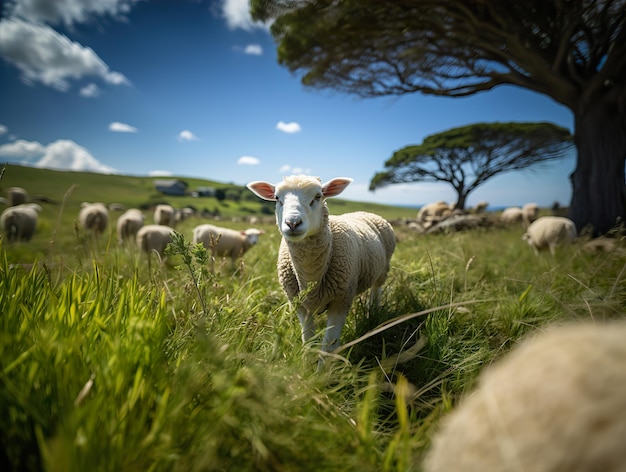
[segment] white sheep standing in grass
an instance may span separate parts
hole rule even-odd
[[[109,212],[107,207],[104,203],[96,202],[97,203],[82,202],[79,214],[79,224],[86,230],[97,236],[101,235],[107,229],[109,222]]]
[[[417,220],[422,223],[435,220],[438,220],[452,212],[453,206],[444,201],[438,201],[423,205],[419,210],[417,214]]]
[[[149,255],[153,252],[156,252],[162,261],[164,258],[165,249],[173,240],[173,228],[164,225],[152,224],[141,226],[138,231],[136,237],[137,246],[144,252]]]
[[[539,206],[535,203],[527,203],[522,206],[522,221],[525,227],[527,227],[538,218],[539,214]]]
[[[482,373],[476,390],[464,399],[442,422],[442,426],[435,434],[423,468],[424,472],[447,472],[452,471],[475,472],[524,471],[541,472],[622,472],[626,470],[626,349],[626,326],[625,322],[584,323],[551,328],[546,332],[523,342],[501,360]]]
[[[176,211],[172,205],[166,204],[159,204],[155,206],[154,215],[154,223],[160,225],[164,225],[172,227],[175,225]]]
[[[145,217],[142,211],[136,208],[130,208],[118,217],[116,227],[118,242],[122,244],[127,241],[135,241],[137,232],[144,224]]]
[[[209,224],[202,224],[197,226],[193,230],[193,237],[192,239],[194,243],[201,243],[212,253],[213,259],[217,256],[222,257],[230,257],[234,267],[237,259],[241,257],[253,246],[257,244],[259,237],[265,231],[254,228],[251,228],[241,231],[228,228],[220,227]]]
[[[9,241],[14,242],[22,241],[26,242],[31,240],[35,232],[38,221],[38,214],[43,208],[39,205],[32,202],[9,207],[4,210],[0,216],[0,225],[3,232]]]
[[[282,235],[277,264],[279,281],[290,302],[295,303],[302,330],[302,341],[307,342],[315,335],[315,316],[327,311],[326,329],[322,341],[322,351],[330,352],[339,346],[341,332],[355,296],[371,287],[370,302],[377,303],[390,266],[390,261],[396,245],[396,238],[391,224],[380,216],[366,212],[356,212],[329,216],[326,199],[340,194],[352,180],[348,178],[335,178],[323,184],[318,177],[299,175],[286,177],[276,185],[261,181],[251,182],[246,186],[263,200],[276,201],[276,222]]]
[[[561,245],[571,244],[577,236],[577,231],[574,222],[567,218],[556,216],[543,216],[531,223],[522,237],[533,249],[537,256],[541,250],[548,249],[553,256],[557,247]]]

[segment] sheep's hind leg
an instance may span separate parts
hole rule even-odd
[[[315,334],[315,325],[313,316],[309,312],[302,309],[297,311],[297,315],[301,325],[302,331],[302,339],[303,343],[307,343]]]

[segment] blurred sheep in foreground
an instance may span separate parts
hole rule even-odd
[[[40,205],[33,203],[26,203],[13,206],[5,209],[0,216],[0,226],[5,237],[11,242],[16,242],[21,241],[25,242],[31,240],[35,232],[38,221],[38,213],[43,209]]]
[[[626,449],[623,442],[626,434],[626,323],[599,324],[586,323],[553,328],[519,345],[501,360],[483,372],[476,390],[468,396],[443,420],[441,428],[435,435],[424,465],[424,472],[447,472],[452,471],[475,472],[524,471],[541,472],[622,472],[626,470]]]

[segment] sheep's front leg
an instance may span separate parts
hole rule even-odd
[[[322,342],[322,351],[330,352],[339,347],[341,333],[346,320],[347,315],[346,311],[328,311],[326,328]]]
[[[302,339],[303,343],[307,343],[315,334],[315,327],[314,318],[311,313],[303,308],[299,308],[297,311],[297,315],[301,325],[302,333]]]

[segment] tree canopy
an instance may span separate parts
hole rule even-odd
[[[418,93],[455,97],[472,95],[505,84],[522,87],[545,95],[569,108],[574,116],[577,167],[571,177],[573,191],[570,212],[579,229],[588,224],[600,232],[607,232],[619,218],[626,219],[625,174],[626,146],[626,0],[261,0],[250,0],[253,19],[272,22],[271,31],[277,43],[278,62],[301,76],[303,84],[315,88],[327,88],[364,97]]]
[[[385,162],[385,171],[377,173],[370,182],[370,190],[397,183],[426,182],[442,182],[450,184],[455,190],[457,194],[456,208],[463,209],[469,194],[492,177],[501,173],[528,168],[553,160],[567,157],[573,148],[572,136],[568,130],[550,123],[479,123],[453,129],[426,137],[420,145],[410,145],[395,151],[391,158]]]

